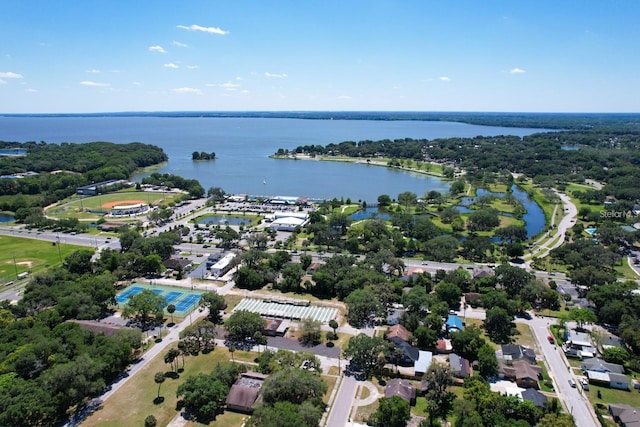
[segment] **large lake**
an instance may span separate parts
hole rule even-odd
[[[542,131],[537,129],[494,127],[435,121],[319,120],[274,118],[135,117],[0,117],[0,140],[21,142],[32,141],[84,143],[94,141],[108,141],[117,143],[140,142],[161,146],[169,157],[169,162],[161,171],[199,180],[205,189],[215,186],[223,188],[227,193],[242,193],[273,196],[278,195],[314,198],[348,198],[373,202],[383,193],[395,198],[403,191],[412,191],[420,196],[429,190],[446,191],[450,185],[435,178],[370,165],[298,160],[278,160],[268,158],[279,148],[292,149],[300,145],[337,143],[348,140],[353,141],[406,138],[436,138],[511,135],[523,136]],[[217,160],[208,162],[193,162],[191,156],[193,151],[216,152]]]

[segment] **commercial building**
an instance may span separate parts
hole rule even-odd
[[[237,255],[234,253],[228,253],[210,267],[210,271],[212,275],[216,278],[222,276],[232,269],[234,265],[233,261]]]

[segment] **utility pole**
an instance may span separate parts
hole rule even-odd
[[[14,254],[13,259],[15,272],[16,276],[16,280],[18,280],[18,273],[16,259],[15,260],[15,256]]]

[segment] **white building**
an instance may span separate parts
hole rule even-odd
[[[234,266],[233,261],[237,255],[234,253],[228,253],[209,268],[212,275],[216,278],[222,276],[228,272]]]
[[[139,204],[123,205],[119,205],[111,207],[111,216],[119,216],[136,215],[148,211],[148,205],[144,203],[137,203]]]

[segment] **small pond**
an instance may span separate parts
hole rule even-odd
[[[526,213],[522,216],[525,223],[525,227],[527,231],[527,237],[530,238],[544,231],[546,222],[543,210],[534,200],[530,198],[526,192],[516,186],[512,186],[512,193],[516,199],[520,201],[526,210]],[[481,195],[494,195],[498,197],[503,197],[505,193],[493,193],[485,189],[477,189],[477,197],[462,197],[460,202],[456,209],[461,213],[468,213],[472,211],[467,207],[474,203]],[[505,217],[509,215],[502,213]]]
[[[11,215],[3,213],[0,213],[0,223],[5,223],[12,222],[16,219]]]
[[[352,220],[356,221],[373,218],[378,218],[384,220],[390,220],[391,216],[387,210],[381,209],[377,207],[368,207],[365,209],[360,210],[349,216]]]

